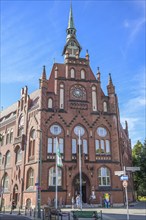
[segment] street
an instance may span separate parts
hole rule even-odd
[[[6,214],[0,214],[0,220],[28,220],[30,219],[24,216],[12,215],[8,214],[10,215]]]

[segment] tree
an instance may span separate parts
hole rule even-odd
[[[132,152],[133,165],[137,167],[140,167],[140,171],[134,173],[134,183],[135,189],[137,193],[137,196],[146,196],[146,139],[143,144],[139,141],[135,144],[133,149]]]

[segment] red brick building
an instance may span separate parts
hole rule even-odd
[[[0,130],[2,137],[0,151],[0,169],[1,187],[2,191],[1,196],[2,203],[6,206],[11,206],[13,199],[18,206],[30,205],[33,207],[37,205],[38,192],[40,189],[41,197],[41,205],[49,204],[55,199],[55,161],[56,143],[55,138],[58,138],[63,164],[63,168],[58,168],[58,199],[60,204],[71,205],[71,198],[76,196],[79,191],[79,139],[78,135],[79,129],[81,138],[80,144],[81,150],[82,184],[82,198],[84,203],[89,203],[90,194],[95,194],[94,203],[101,205],[104,193],[110,193],[110,199],[112,204],[120,204],[124,202],[125,195],[123,187],[119,177],[114,175],[114,171],[122,171],[124,166],[132,166],[131,148],[131,144],[128,133],[128,126],[126,121],[124,130],[121,125],[118,104],[118,100],[110,73],[106,96],[101,87],[99,68],[96,77],[91,69],[88,50],[84,59],[80,57],[81,47],[76,37],[76,31],[73,20],[72,9],[71,7],[68,25],[66,43],[63,50],[64,59],[64,63],[54,63],[49,79],[47,80],[45,66],[39,83],[39,89],[28,96],[28,87],[22,88],[20,100],[16,103],[5,110],[1,111],[1,126]],[[133,187],[131,174],[129,174],[128,194],[131,201],[133,200]],[[40,185],[39,190],[37,185]]]

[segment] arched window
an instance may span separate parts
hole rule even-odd
[[[31,199],[29,197],[26,201],[26,208],[29,209],[31,208]]]
[[[103,104],[103,111],[106,112],[107,112],[107,102],[104,101]]]
[[[0,167],[2,164],[2,154],[0,152]]]
[[[29,168],[28,172],[27,170],[27,189],[30,188],[32,188],[34,185],[34,170],[32,168]]]
[[[61,155],[62,154],[64,153],[64,138],[63,129],[59,126],[61,125],[55,124],[54,124],[50,127],[48,137],[49,135],[48,140],[48,147],[47,152],[50,154],[54,153],[55,155],[56,151],[56,136],[57,138],[59,147]]]
[[[56,184],[56,171],[55,167],[51,167],[49,170],[49,186],[55,186]],[[58,168],[58,178],[57,183],[58,181],[58,186],[62,186],[62,170],[59,166]]]
[[[10,143],[14,142],[13,141],[13,129],[11,129],[10,134]]]
[[[18,129],[18,136],[22,136],[22,135],[24,132],[24,117],[22,115],[19,120]]]
[[[30,133],[29,145],[29,149],[28,158],[30,160],[34,160],[35,148],[35,143],[36,133],[34,129],[32,129]]]
[[[96,87],[94,86],[92,86],[92,109],[93,111],[97,111],[97,98]]]
[[[3,177],[2,184],[4,186],[4,190],[3,188],[4,192],[10,191],[9,190],[9,178],[7,173],[5,173]]]
[[[110,170],[109,169],[105,167],[101,167],[98,172],[98,174],[99,186],[110,186],[111,185],[110,174]]]
[[[96,152],[97,156],[99,154],[107,154],[107,155],[111,154],[110,145],[110,136],[108,130],[103,127],[98,127],[96,131],[95,138],[95,144]]]
[[[80,137],[80,141],[81,149],[83,150],[81,150],[84,154],[88,154],[88,148],[87,135],[84,128],[82,126],[78,125],[74,128],[74,131],[72,135],[72,154],[76,154],[77,152],[77,145],[79,145],[79,135]]]
[[[4,132],[1,136],[1,146],[5,145],[4,144],[5,137],[5,133]]]
[[[16,163],[18,163],[22,161],[22,152],[21,148],[18,148],[16,152]]]
[[[11,157],[10,152],[9,150],[6,154],[5,159],[5,165],[6,167],[10,165],[10,161]]]
[[[48,108],[51,109],[53,108],[53,102],[52,98],[49,98],[48,101]]]
[[[60,86],[60,109],[64,109],[64,84],[61,83]]]
[[[9,131],[7,131],[6,138],[6,144],[10,143],[9,142],[9,138],[10,136]]]
[[[85,79],[85,71],[83,70],[81,70],[81,79]]]
[[[75,78],[75,70],[72,68],[70,71],[70,76],[71,78]]]

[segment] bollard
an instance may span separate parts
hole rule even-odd
[[[30,216],[32,216],[32,211],[31,207],[29,212]]]
[[[21,215],[20,208],[19,206],[18,216],[19,215]]]
[[[13,210],[11,206],[11,209],[10,214],[12,214],[12,210]]]
[[[36,211],[36,209],[34,207],[33,217],[35,217]]]
[[[25,206],[25,217],[27,215],[26,208]]]
[[[4,205],[3,213],[5,213],[5,207]]]

